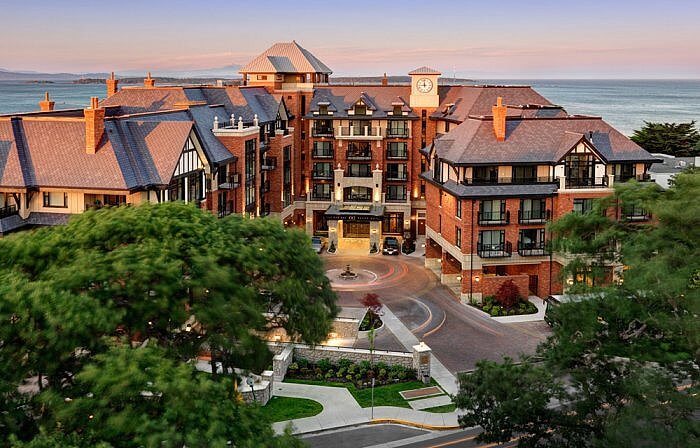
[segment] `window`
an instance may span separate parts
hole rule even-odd
[[[537,229],[521,229],[519,233],[518,249],[518,253],[523,256],[531,256],[544,255],[545,251],[545,228],[539,228]]]
[[[312,190],[312,200],[330,200],[332,192],[331,184],[314,184]]]
[[[354,115],[365,115],[367,114],[367,110],[366,105],[358,103],[354,107]]]
[[[519,211],[520,222],[525,224],[529,223],[545,221],[547,217],[546,214],[546,208],[545,199],[522,199],[520,205],[520,213]]]
[[[614,165],[614,170],[615,180],[621,182],[625,182],[630,179],[635,177],[635,173],[636,169],[634,164],[627,163],[625,164],[618,164]]]
[[[404,142],[389,142],[387,145],[387,158],[392,159],[404,159],[408,157],[407,148],[407,144]],[[426,171],[423,168],[422,171]]]
[[[397,212],[395,213],[385,213],[382,223],[382,233],[390,233],[399,234],[403,232],[403,213]]]
[[[258,74],[257,76],[256,74],[256,79],[259,80],[267,80],[267,75],[262,75]]]
[[[455,215],[456,217],[461,219],[462,215],[462,201],[457,197],[455,197],[456,204]]]
[[[459,248],[461,248],[462,240],[462,229],[458,226],[456,226],[455,229],[455,246]]]
[[[353,202],[372,202],[372,195],[373,191],[372,188],[365,187],[359,186],[354,186],[352,187],[348,187],[344,189],[344,201]]]
[[[313,164],[312,178],[317,179],[332,179],[334,174],[332,167],[332,163],[328,162],[317,162]]]
[[[43,192],[43,207],[62,208],[68,208],[67,193],[61,192]]]
[[[511,255],[510,250],[510,244],[506,244],[505,239],[505,230],[492,230],[490,231],[480,231],[478,241],[477,252],[480,257],[485,258],[506,257]]]
[[[438,228],[437,230],[440,235],[441,232],[442,216],[443,215],[438,215]]]
[[[255,140],[247,140],[245,144],[245,203],[247,212],[251,212],[255,210],[255,194],[256,172],[256,144]]]
[[[347,159],[358,159],[362,160],[371,159],[372,155],[370,142],[348,142]]]
[[[386,188],[386,201],[404,201],[408,198],[406,197],[407,191],[405,185],[388,185]]]
[[[291,145],[283,147],[283,207],[289,206],[292,202],[292,184],[291,161]]]
[[[573,200],[573,211],[579,213],[589,213],[593,208],[593,199],[589,198],[578,198]]]
[[[372,173],[369,164],[362,164],[352,163],[348,165],[347,176],[350,177],[371,177]]]
[[[403,114],[402,110],[402,106],[398,105],[394,105],[392,115],[397,116],[402,116]]]
[[[408,129],[406,121],[397,121],[393,120],[389,122],[388,137],[408,137]]]
[[[386,174],[387,180],[407,180],[407,164],[388,163],[386,166]]]
[[[473,173],[472,175],[473,183],[498,183],[498,166],[477,166],[473,168]]]
[[[507,223],[506,202],[503,200],[484,200],[480,202],[480,209],[478,215],[479,224],[502,224]]]
[[[595,181],[594,172],[595,174],[595,158],[589,154],[570,154],[565,159],[565,175],[568,186],[572,187],[594,185]]]
[[[319,115],[328,115],[328,105],[319,105]]]
[[[528,165],[524,166],[514,166],[512,169],[512,183],[532,183],[536,181],[537,177],[536,175],[537,167],[533,165]]]
[[[450,126],[450,122],[445,122],[445,133],[449,132]]]
[[[622,207],[622,215],[624,219],[631,221],[642,221],[650,219],[650,215],[647,210],[640,206],[636,204],[624,204]]]
[[[302,116],[306,114],[306,97],[305,95],[301,95],[300,99],[300,103],[301,113]]]
[[[333,158],[333,147],[332,142],[328,141],[315,141],[313,145],[312,157],[321,158]]]

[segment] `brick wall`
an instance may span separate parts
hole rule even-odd
[[[511,279],[517,287],[521,296],[527,298],[528,292],[529,278],[527,274],[520,274],[518,275],[496,276],[489,276],[482,275],[480,281],[474,285],[474,292],[480,292],[484,297],[496,294],[501,285]]]

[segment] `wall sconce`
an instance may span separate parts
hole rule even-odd
[[[475,277],[474,275],[474,281],[477,283],[481,282],[480,281],[480,276],[476,275]]]
[[[374,234],[378,233],[377,232],[377,229],[371,229],[371,233]]]
[[[460,275],[459,275],[455,278],[459,281],[463,280],[462,279],[462,276]]]
[[[572,284],[573,286],[574,282],[573,278],[568,278],[567,281],[567,285],[571,286]]]
[[[334,227],[329,227],[329,231],[331,232],[335,232],[336,230],[336,228]]]

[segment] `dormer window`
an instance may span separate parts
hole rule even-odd
[[[396,116],[402,116],[403,113],[402,108],[401,106],[397,105],[396,104],[393,108],[393,115]]]
[[[319,115],[328,115],[328,105],[319,105]]]
[[[367,109],[366,105],[358,103],[354,107],[354,115],[366,115],[367,113]]]

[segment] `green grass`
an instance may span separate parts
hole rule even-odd
[[[264,407],[261,407],[261,412],[272,422],[277,422],[313,416],[318,414],[323,411],[323,406],[314,400],[298,398],[281,397],[273,396]]]
[[[422,382],[416,381],[410,381],[374,387],[374,406],[391,406],[409,408],[410,406],[406,400],[398,392],[409,390],[418,389],[426,387]],[[371,406],[371,396],[372,392],[371,388],[357,389],[353,383],[327,382],[317,380],[285,379],[284,382],[335,387],[346,387],[361,407],[366,408]],[[435,385],[434,380],[431,380],[431,385]]]
[[[435,413],[448,413],[452,412],[456,410],[456,407],[454,403],[450,403],[450,404],[423,409],[423,411]]]

